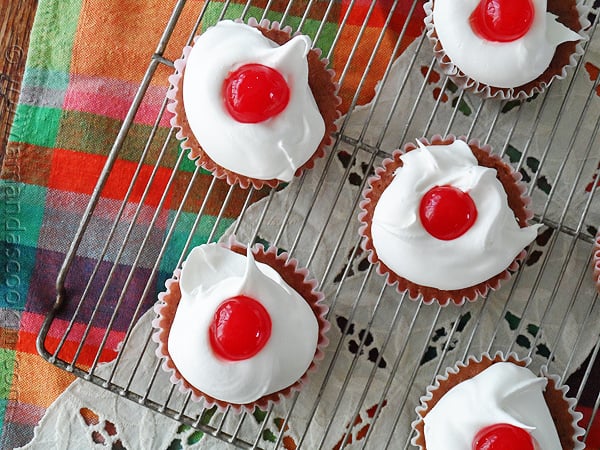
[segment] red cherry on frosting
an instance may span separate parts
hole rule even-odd
[[[526,430],[506,423],[492,425],[481,429],[476,435],[472,444],[472,450],[535,450],[532,438]]]
[[[259,64],[246,64],[229,73],[223,84],[223,96],[226,109],[233,118],[242,123],[259,123],[275,116],[283,111],[289,102],[290,93],[288,85],[283,76],[276,69]]]
[[[532,0],[481,0],[477,7],[473,12],[469,18],[472,29],[478,36],[489,41],[498,42],[510,42],[518,39],[524,36],[530,29],[534,20],[535,10]]]
[[[446,185],[444,186],[436,186],[430,189],[421,199],[419,211],[421,222],[427,232],[436,238],[442,240],[450,240],[458,238],[462,235],[472,226],[476,219],[477,215],[477,211],[476,206],[469,194],[462,191],[455,187]]]
[[[226,360],[233,361],[238,361],[250,358],[257,354],[267,343],[271,334],[271,319],[267,311],[261,303],[247,296],[240,295],[225,300],[220,304],[215,313],[209,329],[210,344],[216,355]]]

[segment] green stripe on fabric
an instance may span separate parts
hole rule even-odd
[[[82,0],[61,0],[60,5],[54,0],[39,0],[35,20],[32,29],[26,68],[37,68],[60,71],[68,74],[70,67],[73,42],[81,7]]]
[[[193,172],[196,168],[195,162],[187,157],[187,154],[188,150],[182,150],[186,152],[179,167],[180,170],[187,172]],[[201,173],[209,173],[203,169],[201,169]],[[181,148],[180,151],[182,151]]]
[[[318,41],[313,44],[321,49],[323,57],[329,54],[333,46],[335,37],[338,30],[338,25],[333,23],[326,23],[323,28],[319,37]],[[303,32],[314,38],[321,24],[319,21],[308,19],[303,26]],[[292,22],[295,29],[299,25],[300,19],[298,19],[298,23]]]
[[[54,147],[58,130],[61,114],[61,110],[57,108],[51,108],[34,106],[19,104],[16,110],[13,124],[9,138],[10,142],[22,142],[44,147]]]
[[[336,23],[329,22],[324,25],[317,44],[323,55],[327,55],[331,49],[338,27]],[[203,24],[203,31],[210,26],[214,25],[219,20],[223,10],[223,5],[217,2],[208,5]],[[321,25],[321,21],[308,18],[303,22],[302,33],[314,38],[318,30]],[[246,6],[242,4],[230,4],[227,9],[224,15],[223,19],[238,19],[243,13]],[[250,7],[244,16],[247,18],[253,17],[258,20],[263,16],[264,9],[256,7]],[[301,18],[296,16],[286,16],[285,25],[291,26],[293,30],[297,30],[301,22]],[[267,12],[266,18],[272,22],[281,20],[284,13],[271,10]]]
[[[2,436],[6,436],[7,434],[5,430],[4,429],[4,425],[8,401],[5,399],[0,398],[0,446],[4,445],[3,444],[3,440]]]
[[[16,393],[11,391],[14,369],[14,364],[16,353],[14,350],[0,348],[0,375],[2,382],[0,385],[0,430],[4,430],[4,425],[7,406],[10,400],[15,401],[16,399]],[[0,446],[3,441],[1,437],[4,433],[0,433]]]
[[[18,396],[17,393],[12,390],[13,376],[15,365],[16,351],[8,349],[0,348],[0,375],[2,382],[0,385],[0,447],[4,448],[2,436],[5,434],[1,432],[4,428],[7,406],[10,401],[16,401]]]
[[[32,272],[35,266],[37,253],[37,249],[33,247],[18,245],[14,245],[0,242],[0,251],[5,259],[3,266],[3,270],[0,274],[0,308],[4,308],[16,311],[24,311],[26,306]]]
[[[179,217],[167,249],[160,265],[160,271],[171,274],[175,268],[189,235],[189,231],[192,229],[194,222],[197,218],[197,214],[182,212]],[[205,215],[201,217],[197,228],[193,236],[189,249],[202,244],[206,243],[211,233],[216,221],[216,217]],[[212,240],[214,241],[221,237],[234,221],[234,219],[224,218],[220,220]],[[170,211],[167,230],[171,228],[175,215],[175,211]]]
[[[12,350],[4,348],[0,348],[0,375],[2,382],[0,385],[0,398],[5,399],[9,399],[11,395],[12,377],[13,377],[14,363],[16,352]],[[2,418],[3,420],[3,413]]]
[[[106,155],[111,148],[121,126],[121,121],[104,116],[97,115],[85,112],[64,110],[62,115],[60,127],[56,141],[56,146],[60,148],[75,149],[81,149],[88,153],[102,155]],[[120,153],[119,158],[130,161],[138,161],[150,135],[152,127],[148,125],[138,124],[133,124],[128,132]],[[149,164],[155,164],[167,137],[169,129],[160,127],[157,131],[152,141],[145,162]],[[161,162],[162,167],[173,168],[177,159],[178,147],[175,139],[172,139]]]
[[[181,146],[178,149],[179,152],[184,151],[185,153],[181,160],[181,162],[179,166],[179,170],[185,172],[193,173],[196,169],[196,165],[195,160],[188,158],[189,150],[181,150]],[[208,174],[212,173],[202,168],[201,168],[199,174],[210,175]]]
[[[27,68],[23,76],[22,87],[44,87],[49,89],[62,90],[66,90],[69,82],[69,74],[65,72],[55,70],[32,67]]]
[[[24,310],[32,271],[35,265],[38,241],[45,214],[45,206],[47,189],[43,187],[10,180],[0,180],[0,253],[3,263],[0,275],[0,308],[9,308],[13,310]]]
[[[43,220],[46,196],[46,188],[40,186],[21,183],[8,180],[0,180],[0,200],[3,219],[1,226],[0,236],[0,240],[12,244],[25,245],[35,248],[38,243],[38,239]]]
[[[79,149],[88,153],[105,156],[112,146],[121,126],[121,121],[107,117],[79,111],[63,110],[59,129],[56,141],[57,148],[74,149]],[[152,127],[148,125],[133,123],[129,130],[118,158],[129,161],[138,162],[149,137]],[[145,163],[151,165],[155,164],[169,133],[169,129],[165,127],[159,127],[153,139]],[[172,137],[161,161],[161,167],[174,168],[181,149],[177,139]],[[184,155],[179,166],[179,170],[187,172],[194,172],[196,167],[194,162]],[[202,173],[208,173],[202,169]]]

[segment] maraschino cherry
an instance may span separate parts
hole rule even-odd
[[[524,36],[530,29],[533,23],[535,14],[535,10],[532,0],[481,0],[477,7],[473,12],[469,18],[471,26],[475,33],[484,39],[495,42],[512,42]]]
[[[220,304],[215,313],[209,329],[209,337],[212,348],[217,356],[229,361],[239,361],[253,357],[267,344],[271,334],[271,319],[265,307],[258,301],[244,295],[240,295],[225,300]]]
[[[477,211],[476,206],[469,194],[462,191],[455,187],[446,185],[444,186],[436,186],[430,189],[421,199],[419,211],[421,222],[427,232],[436,238],[442,240],[453,240],[463,235],[475,222],[477,215]]]
[[[506,423],[492,425],[481,429],[476,435],[472,444],[472,450],[535,450],[532,438],[526,430]]]
[[[283,111],[289,102],[290,94],[289,87],[284,77],[276,70],[270,67],[259,64],[246,64],[231,72],[223,82],[223,97],[226,109],[235,120],[244,123],[259,123],[276,116]]]

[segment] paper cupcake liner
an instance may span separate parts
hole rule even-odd
[[[174,62],[176,72],[169,77],[171,87],[166,94],[169,100],[167,108],[173,115],[171,119],[171,126],[178,129],[176,136],[183,150],[188,150],[188,157],[217,178],[226,180],[229,185],[238,185],[245,190],[251,185],[256,189],[260,189],[266,186],[275,187],[283,181],[276,179],[263,180],[243,175],[230,170],[214,162],[204,150],[194,135],[189,125],[184,108],[182,84],[185,74],[185,68],[192,46],[187,46],[183,48],[182,57]],[[300,176],[304,170],[309,170],[314,166],[315,160],[324,156],[327,150],[333,143],[333,136],[337,129],[336,121],[342,115],[338,108],[341,103],[341,99],[337,94],[339,86],[334,81],[335,72],[327,67],[329,63],[328,59],[322,57],[321,49],[312,48],[307,56],[309,68],[308,82],[322,117],[325,123],[325,131],[324,136],[312,156],[300,167],[295,171],[295,176]],[[255,18],[250,18],[247,24],[260,30],[263,35],[281,46],[299,33],[292,34],[292,28],[288,26],[281,28],[279,22],[271,22],[265,19],[258,23]],[[201,38],[197,36],[194,41]]]
[[[276,269],[281,277],[304,298],[311,308],[318,322],[319,330],[319,337],[313,360],[306,372],[293,384],[284,389],[262,397],[254,402],[243,404],[231,403],[216,399],[193,386],[183,377],[170,357],[168,346],[168,341],[170,330],[181,296],[179,281],[181,270],[176,268],[172,278],[168,279],[165,284],[166,290],[158,295],[158,301],[153,308],[157,316],[152,323],[156,330],[152,336],[153,341],[157,343],[156,354],[162,361],[162,369],[170,374],[170,382],[178,386],[179,391],[185,394],[191,393],[191,399],[196,402],[202,402],[205,408],[216,406],[221,412],[229,408],[237,413],[246,412],[251,413],[256,407],[265,410],[274,404],[302,389],[311,373],[315,371],[319,363],[325,356],[324,350],[329,341],[326,335],[330,327],[330,323],[325,319],[328,308],[323,302],[324,296],[321,292],[317,291],[317,282],[310,275],[306,268],[300,268],[296,259],[290,258],[286,252],[279,253],[275,247],[265,249],[262,245],[258,244],[252,247],[252,252],[257,262],[264,263]],[[218,244],[239,254],[246,255],[246,247],[233,240],[226,244]]]
[[[501,351],[492,355],[485,353],[478,357],[469,356],[466,362],[458,362],[453,367],[447,368],[444,374],[438,375],[420,399],[420,405],[416,408],[417,418],[411,425],[415,433],[412,439],[412,444],[422,450],[426,450],[424,430],[424,418],[428,412],[451,388],[464,381],[473,377],[495,363],[502,362],[510,362],[526,368],[531,362],[529,358],[521,359],[513,352],[505,356]],[[563,450],[584,450],[585,444],[580,440],[586,431],[577,424],[584,416],[575,410],[577,400],[567,397],[568,387],[560,382],[560,377],[547,373],[547,368],[542,366],[541,375],[549,381],[544,392],[544,396],[557,430]]]
[[[593,276],[593,281],[597,289],[600,293],[600,229],[595,238],[593,249],[592,261],[593,267],[592,266]]]
[[[450,302],[460,306],[466,301],[475,301],[479,296],[484,297],[492,290],[497,290],[503,281],[508,280],[512,273],[516,271],[526,254],[525,250],[521,251],[507,268],[492,278],[472,286],[457,290],[444,290],[420,285],[398,275],[383,262],[379,259],[371,237],[371,224],[375,207],[382,192],[391,183],[395,170],[403,164],[400,158],[404,153],[418,148],[416,144],[407,143],[402,150],[396,150],[390,158],[385,159],[368,181],[368,187],[363,193],[363,199],[360,204],[361,211],[358,216],[360,223],[359,234],[363,236],[362,245],[363,249],[367,251],[369,262],[377,265],[376,269],[379,274],[386,277],[388,285],[395,285],[399,293],[407,292],[411,299],[417,300],[421,295],[425,304],[436,302],[442,306],[447,306]],[[526,185],[521,181],[522,177],[520,173],[515,171],[497,155],[492,155],[490,145],[480,145],[477,140],[470,140],[468,144],[481,166],[490,167],[496,169],[498,178],[507,194],[509,206],[512,210],[520,227],[526,227],[533,216],[533,212],[528,208],[532,200],[526,194]],[[445,137],[434,135],[430,143],[426,138],[418,139],[425,145],[447,145],[458,139],[452,135]],[[464,141],[467,138],[457,138]]]
[[[553,59],[546,71],[530,82],[513,88],[502,88],[486,85],[471,78],[462,72],[445,52],[441,43],[438,38],[433,19],[433,9],[435,0],[427,0],[423,6],[426,14],[425,21],[426,34],[433,45],[433,51],[442,71],[460,88],[468,92],[474,93],[485,98],[495,98],[503,100],[523,100],[543,92],[555,80],[566,78],[570,69],[576,66],[579,58],[584,54],[583,42],[588,39],[585,30],[589,27],[590,23],[587,18],[590,8],[584,5],[584,0],[573,0],[573,5],[566,5],[566,0],[548,0],[548,11],[552,12],[567,22],[567,26],[578,33],[581,37],[580,41],[563,43],[558,46]],[[576,13],[572,12],[569,16],[565,16],[573,7]]]

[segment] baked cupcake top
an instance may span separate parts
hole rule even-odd
[[[254,179],[290,181],[297,170],[313,155],[324,136],[325,124],[308,83],[308,68],[307,55],[311,48],[310,38],[299,34],[281,46],[263,35],[258,28],[227,20],[218,23],[197,38],[187,60],[183,82],[183,96],[186,118],[194,135],[208,156],[217,164],[229,170]]]
[[[424,418],[425,441],[427,450],[462,450],[466,449],[481,450],[499,447],[489,447],[491,442],[502,448],[517,448],[521,450],[561,450],[561,444],[557,430],[543,395],[547,382],[546,378],[537,377],[527,368],[508,362],[497,362],[471,378],[459,383],[444,394]]]
[[[378,258],[396,274],[417,284],[443,290],[456,290],[475,285],[493,277],[507,268],[519,254],[536,236],[539,225],[520,227],[508,202],[504,187],[497,178],[495,169],[479,165],[468,144],[460,139],[448,144],[423,145],[400,156],[402,165],[395,170],[393,178],[377,200],[371,223],[371,239]]]
[[[277,271],[268,265],[256,262],[251,251],[245,256],[217,244],[208,244],[193,249],[183,266],[180,278],[181,297],[170,329],[168,341],[169,355],[185,380],[200,391],[218,400],[238,404],[246,404],[292,385],[306,372],[314,358],[319,338],[319,324],[309,304],[281,278]]]
[[[523,0],[518,2],[511,0],[435,0],[433,8],[433,21],[436,34],[447,56],[463,73],[477,82],[500,88],[513,88],[526,84],[543,74],[549,66],[555,54],[557,48],[561,43],[581,40],[582,36],[559,22],[557,16],[547,11],[547,0]]]

